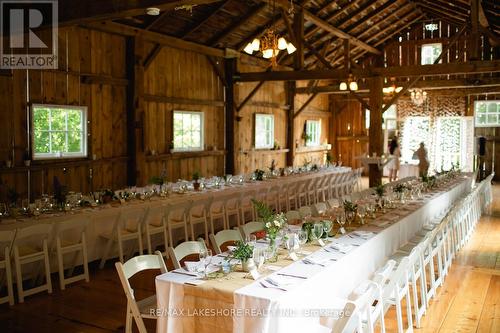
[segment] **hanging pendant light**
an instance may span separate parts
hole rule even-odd
[[[284,37],[280,37],[278,40],[278,48],[279,50],[283,50],[287,49],[288,45],[288,43]]]
[[[339,90],[344,91],[348,90],[347,89],[347,83],[345,82],[341,82],[339,86]]]
[[[358,85],[356,81],[351,81],[349,84],[349,89],[352,91],[357,91],[358,89]]]

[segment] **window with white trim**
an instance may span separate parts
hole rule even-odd
[[[489,101],[474,101],[475,127],[500,127],[500,100],[491,100]]]
[[[440,43],[434,43],[430,44],[423,44],[421,48],[421,64],[424,65],[430,65],[434,64],[435,60],[439,57],[442,51],[442,44]],[[438,62],[441,63],[441,61]]]
[[[204,149],[204,116],[203,112],[191,111],[182,111],[174,110],[173,117],[173,141],[174,151],[199,151]]]
[[[310,147],[319,146],[320,144],[321,125],[321,121],[317,120],[307,120],[306,123],[306,146]]]
[[[87,157],[87,107],[81,106],[72,106],[33,104],[31,108],[32,124],[32,151],[34,160],[60,158]]]
[[[259,149],[274,148],[274,115],[270,114],[255,114],[255,148]]]

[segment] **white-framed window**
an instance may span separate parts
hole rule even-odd
[[[274,115],[270,114],[255,114],[255,148],[259,149],[274,148]]]
[[[442,44],[440,43],[434,43],[430,44],[423,44],[421,48],[421,64],[424,65],[430,65],[434,64],[435,60],[439,57],[442,51]],[[441,63],[441,60],[438,62]]]
[[[173,115],[173,141],[174,151],[199,151],[204,149],[204,116],[203,112],[195,111],[186,111],[174,110]]]
[[[500,127],[500,100],[491,100],[489,101],[474,101],[475,127]]]
[[[83,106],[33,104],[31,108],[32,126],[32,158],[35,160],[59,158],[68,158],[87,157],[87,107]]]
[[[306,146],[310,147],[319,146],[320,144],[321,125],[321,121],[319,120],[306,120]]]

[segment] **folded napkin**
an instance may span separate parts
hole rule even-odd
[[[200,266],[201,269],[201,263],[199,261],[195,262],[191,261],[185,261],[184,264],[188,272],[197,272],[197,271]]]
[[[367,239],[373,236],[374,234],[373,232],[361,230],[356,230],[358,231],[354,231],[353,234],[360,237],[364,239]]]
[[[347,244],[338,243],[334,243],[330,245],[330,247],[345,254],[346,253],[353,249],[353,245]]]
[[[290,277],[284,276],[282,276],[274,274],[267,277],[264,280],[270,284],[276,287],[286,287],[290,286],[299,282],[298,279]]]
[[[329,260],[331,259],[327,258],[307,257],[303,259],[303,263],[310,264],[324,266],[329,262],[331,261]]]

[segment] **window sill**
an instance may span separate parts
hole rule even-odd
[[[240,151],[240,153],[245,154],[260,154],[285,153],[289,152],[289,149],[278,149],[260,148],[259,149],[255,148],[257,149],[246,150]]]
[[[224,150],[213,150],[209,151],[203,150],[198,151],[173,151],[170,153],[160,154],[154,155],[150,155],[146,157],[146,161],[170,160],[173,160],[187,158],[205,157],[212,156],[224,156],[227,152]]]
[[[320,146],[315,146],[298,148],[296,151],[297,154],[304,153],[320,152],[329,151],[329,149],[324,145],[318,145]]]

